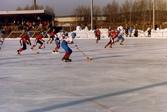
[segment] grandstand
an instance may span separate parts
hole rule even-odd
[[[23,34],[23,30],[25,29],[31,31],[33,35],[31,36],[33,37],[39,33],[41,31],[43,31],[47,33],[51,28],[53,25],[54,27],[54,17],[55,17],[54,13],[49,12],[45,10],[24,10],[20,11],[0,11],[0,29],[3,29],[5,38],[9,38],[8,37],[12,38],[19,37]]]

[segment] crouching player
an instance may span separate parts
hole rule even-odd
[[[39,49],[42,49],[42,46],[44,44],[45,40],[43,40],[43,38],[44,32],[42,32],[36,36],[35,41],[32,47],[31,46],[31,50],[33,50],[35,46],[39,43],[40,45],[39,44]],[[46,46],[43,47],[44,49],[45,47]]]
[[[115,30],[113,30],[109,32],[109,36],[110,40],[109,41],[106,45],[105,48],[110,45],[110,48],[112,48],[112,44],[114,44],[114,40],[118,35],[117,31]]]
[[[76,37],[76,33],[72,32],[74,33],[71,33],[71,37],[70,35],[69,37],[67,32],[62,40],[62,44],[61,45],[62,47],[65,51],[65,53],[62,59],[62,61],[66,62],[70,62],[73,60],[69,59],[69,58],[72,53],[72,51],[69,47],[68,44],[73,44],[74,45],[74,41],[72,40]],[[76,49],[77,47],[77,45],[75,45]]]
[[[25,34],[21,37],[20,42],[21,47],[22,46],[19,50],[17,50],[19,56],[22,51],[27,49],[27,45],[26,44],[32,45],[31,44],[30,38],[31,32],[26,32],[25,30]]]

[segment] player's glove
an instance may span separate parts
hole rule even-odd
[[[61,40],[56,40],[57,43],[61,42],[59,41]]]
[[[75,48],[78,49],[78,47],[79,46],[75,45]]]

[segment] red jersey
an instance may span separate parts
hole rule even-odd
[[[98,29],[94,31],[95,35],[96,36],[100,36],[101,33],[99,29]]]
[[[27,40],[25,38],[21,38],[21,39],[20,43],[21,41],[26,43]]]
[[[111,38],[115,38],[119,35],[118,34],[114,29],[111,33]]]
[[[53,31],[51,31],[50,36],[54,36],[55,34],[55,32]]]
[[[41,40],[42,40],[43,36],[44,35],[40,34],[38,35],[37,35],[35,40],[38,40],[36,41]]]
[[[30,44],[30,38],[28,34],[24,34],[21,38],[21,39],[23,42],[27,42],[27,40]]]

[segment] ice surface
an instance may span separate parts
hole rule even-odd
[[[166,112],[167,108],[167,43],[167,39],[163,38],[126,38],[123,46],[120,46],[118,42],[111,48],[104,48],[104,47],[110,39],[101,39],[97,45],[94,38],[90,39],[75,39],[75,42],[82,51],[93,60],[87,61],[85,56],[73,46],[70,46],[73,51],[71,56],[72,62],[62,62],[61,59],[64,54],[64,50],[60,48],[60,54],[51,54],[56,44],[46,44],[46,48],[40,51],[40,55],[30,50],[30,45],[28,49],[22,52],[21,56],[17,56],[16,50],[20,48],[19,41],[18,39],[6,39],[5,42],[0,51],[0,112],[98,112]]]

